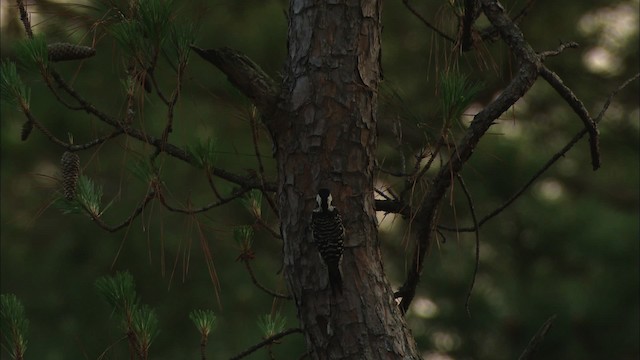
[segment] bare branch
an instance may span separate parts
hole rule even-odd
[[[561,43],[559,47],[556,50],[552,51],[544,51],[539,54],[541,58],[541,61],[544,61],[546,57],[556,56],[562,53],[565,49],[570,48],[578,48],[579,44],[575,42],[570,42],[566,43]]]
[[[592,166],[593,170],[597,170],[600,166],[599,143],[598,131],[596,122],[591,118],[583,103],[575,95],[562,81],[558,75],[544,66],[540,67],[540,74],[570,106],[583,122],[583,123],[589,134],[589,138]]]
[[[141,203],[133,212],[130,216],[121,223],[119,225],[111,226],[107,224],[102,220],[98,214],[96,214],[86,207],[82,206],[88,214],[97,225],[105,230],[109,232],[115,232],[125,227],[130,225],[142,212],[151,200],[156,197],[156,193],[153,191],[149,191]]]
[[[375,199],[375,211],[381,211],[387,213],[395,213],[400,214],[408,218],[411,214],[411,207],[403,202],[399,200],[385,200]]]
[[[260,182],[262,187],[261,189],[264,197],[266,198],[267,202],[274,213],[278,216],[278,209],[274,201],[271,197],[267,192],[265,186],[266,183],[265,178],[265,172],[263,164],[261,155],[258,144],[259,140],[258,135],[258,129],[256,119],[257,114],[256,115],[255,107],[249,115],[252,134],[252,139],[254,147],[254,153],[255,153],[259,169],[258,174]]]
[[[277,239],[282,239],[282,235],[278,232],[277,231],[272,229],[260,216],[255,216],[256,224],[260,226],[270,233],[271,236]]]
[[[518,198],[544,173],[558,160],[564,157],[567,152],[583,137],[587,134],[588,130],[583,128],[560,150],[555,154],[534,174],[530,180],[526,183],[513,195],[504,203],[483,218],[473,227],[466,227],[462,228],[446,226],[438,226],[438,229],[442,230],[460,232],[470,232],[475,231],[490,219],[496,216],[509,206]],[[598,124],[600,122],[611,102],[614,96],[631,82],[640,78],[640,72],[628,79],[611,93],[605,102],[602,109],[595,120]]]
[[[250,264],[249,259],[241,258],[242,262],[244,263],[245,267],[247,270],[254,285],[266,293],[274,297],[279,298],[290,300],[293,298],[289,295],[285,295],[277,293],[267,288],[258,281],[256,277]]]
[[[251,347],[241,353],[230,358],[230,360],[237,360],[247,356],[248,355],[265,346],[273,343],[281,338],[294,333],[303,333],[303,330],[299,328],[292,328],[279,333],[278,333]]]
[[[606,100],[605,103],[602,108],[595,120],[596,122],[600,122],[606,111],[610,105],[613,98],[620,91],[632,82],[640,78],[640,73],[636,73],[635,75],[627,80],[617,88],[613,91],[610,94]]]
[[[195,46],[190,47],[205,60],[213,64],[225,74],[233,85],[252,101],[263,114],[270,114],[276,103],[279,90],[274,80],[262,70],[263,69],[245,55],[237,51],[226,47],[217,49],[202,49]]]
[[[480,139],[498,117],[507,110],[530,89],[537,77],[539,69],[542,65],[537,54],[525,40],[523,34],[504,12],[503,7],[495,0],[482,0],[482,7],[487,17],[499,31],[501,36],[520,61],[521,65],[517,74],[499,96],[475,116],[464,136],[447,162],[440,169],[433,181],[430,191],[423,201],[415,218],[419,220],[416,234],[417,240],[413,253],[413,261],[405,282],[400,291],[404,294],[399,306],[402,312],[406,312],[415,294],[415,289],[419,281],[424,263],[425,256],[430,247],[433,234],[436,228],[435,220],[438,207],[440,201],[450,186],[453,178],[458,174],[465,162],[469,159]]]
[[[528,0],[522,10],[514,17],[513,16],[513,21],[516,25],[520,24],[529,12],[533,6],[536,0]],[[484,41],[495,41],[498,37],[498,30],[493,25],[488,28],[484,29],[480,31],[481,39]]]
[[[29,122],[38,129],[52,142],[65,148],[70,151],[84,150],[103,143],[108,140],[116,137],[124,133],[123,129],[118,129],[111,133],[95,139],[83,144],[79,144],[75,145],[67,142],[60,139],[52,133],[37,119],[26,105],[21,103],[20,105]]]
[[[430,23],[415,9],[409,4],[409,0],[403,0],[403,3],[411,13],[415,16],[426,26],[432,30],[445,39],[453,43],[455,43],[455,39],[449,36],[444,33],[439,29]]]
[[[536,351],[537,351],[556,318],[556,315],[552,315],[549,319],[547,319],[533,337],[521,355],[520,354],[519,360],[532,360]]]
[[[456,176],[466,197],[468,202],[469,208],[473,221],[475,229],[475,265],[471,283],[470,283],[465,302],[465,308],[469,317],[471,316],[470,309],[470,299],[472,291],[474,287],[479,268],[480,243],[480,239],[479,230],[476,214],[473,201],[470,193],[460,173],[459,172]]]
[[[208,211],[210,209],[224,205],[236,199],[242,197],[246,193],[252,189],[250,188],[245,188],[237,189],[231,197],[225,198],[220,198],[220,200],[216,202],[213,202],[199,208],[177,208],[172,206],[168,204],[163,194],[159,184],[155,184],[156,191],[158,195],[157,196],[163,206],[168,210],[174,212],[192,215]]]

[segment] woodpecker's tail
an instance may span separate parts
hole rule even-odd
[[[332,290],[332,294],[336,295],[337,294],[342,294],[342,287],[343,283],[341,274],[340,270],[338,266],[334,266],[336,267],[329,267],[328,271],[329,281]]]

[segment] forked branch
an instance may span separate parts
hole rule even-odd
[[[475,116],[464,136],[447,162],[440,169],[434,179],[429,192],[422,203],[420,209],[416,215],[419,226],[416,232],[417,241],[414,248],[412,264],[405,282],[400,291],[403,296],[400,305],[401,311],[406,312],[415,295],[415,289],[419,281],[424,263],[425,256],[428,252],[436,225],[436,213],[440,202],[447,190],[451,185],[452,179],[456,177],[465,162],[469,159],[480,139],[498,117],[507,110],[530,89],[537,77],[541,63],[538,56],[530,45],[526,42],[522,33],[514,23],[506,15],[502,6],[496,0],[483,0],[482,5],[484,12],[491,22],[499,31],[501,36],[520,61],[521,66],[517,74],[499,96]]]

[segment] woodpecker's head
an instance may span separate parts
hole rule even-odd
[[[319,189],[316,199],[318,206],[321,211],[332,211],[334,210],[334,206],[332,206],[332,196],[329,190],[325,188],[321,188],[323,189]]]

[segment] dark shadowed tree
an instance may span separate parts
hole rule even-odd
[[[551,68],[544,61],[578,45],[569,41],[552,50],[528,42],[518,25],[532,8],[532,0],[508,10],[496,0],[473,0],[453,3],[444,9],[447,24],[433,25],[425,14],[405,0],[407,16],[425,24],[425,33],[445,44],[447,54],[438,76],[437,120],[431,120],[429,138],[417,137],[420,144],[388,169],[379,156],[379,133],[382,129],[401,146],[404,136],[399,123],[380,123],[378,105],[389,90],[382,87],[382,0],[338,1],[291,0],[288,7],[287,53],[280,79],[272,77],[246,55],[228,47],[206,49],[207,45],[195,40],[195,27],[179,25],[168,1],[158,0],[122,2],[106,1],[108,11],[101,24],[97,46],[111,37],[117,44],[125,97],[110,100],[119,110],[112,111],[87,99],[68,79],[72,74],[57,70],[57,61],[85,59],[96,54],[94,48],[46,43],[43,37],[34,36],[23,1],[17,1],[27,38],[21,52],[41,72],[47,86],[67,111],[81,111],[101,123],[98,137],[82,144],[64,138],[65,131],[37,117],[38,99],[30,99],[11,62],[3,61],[3,98],[12,98],[26,117],[23,138],[37,130],[66,151],[62,163],[64,194],[61,207],[86,213],[100,227],[110,232],[124,230],[154,204],[192,218],[250,194],[261,194],[277,221],[275,227],[256,211],[255,222],[282,240],[282,263],[289,294],[272,294],[294,300],[300,327],[273,335],[271,342],[287,334],[303,332],[310,359],[422,359],[404,316],[410,308],[431,249],[445,231],[472,232],[479,243],[479,227],[506,208],[583,137],[589,139],[587,151],[594,171],[601,167],[598,124],[612,99],[603,95],[601,111],[594,115]],[[461,171],[486,133],[538,82],[545,82],[554,88],[556,101],[571,109],[583,129],[551,158],[507,202],[484,218],[477,217],[472,197]],[[257,169],[244,174],[215,163],[212,140],[191,138],[183,148],[175,139],[181,123],[175,108],[180,101],[191,51],[212,64],[251,102],[251,141],[258,160]],[[72,156],[125,137],[145,145],[137,149],[141,159],[134,171],[147,182],[135,208],[114,225],[105,220],[101,208],[91,199],[95,191],[88,179],[78,178],[78,160]],[[327,272],[309,232],[316,194],[319,188],[329,188],[346,230],[342,267],[343,293],[332,293]],[[401,216],[408,226],[407,259],[404,283],[394,290],[385,273],[378,233],[376,212]],[[174,161],[195,167],[209,187],[206,192],[217,200],[207,204],[189,200],[179,207],[163,178]],[[482,61],[493,44],[502,43],[509,51],[511,74],[505,82],[494,81],[482,86],[461,72],[460,63],[470,55]],[[473,225],[466,228],[447,228],[441,221],[443,203],[454,186],[470,212]],[[146,95],[164,106],[164,121],[146,119],[140,99]],[[543,326],[524,350],[522,359],[531,358],[551,324],[551,318]],[[265,127],[271,141],[274,163],[259,149],[258,134]],[[478,97],[485,99],[468,123],[460,119]],[[391,91],[399,103],[391,113],[412,112],[397,93]],[[240,257],[255,280],[249,263],[253,255],[249,245]],[[221,179],[234,185],[226,194],[218,188]],[[637,76],[606,92],[619,91]],[[393,185],[379,185],[386,178],[393,178]]]

